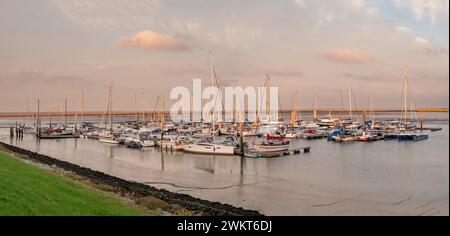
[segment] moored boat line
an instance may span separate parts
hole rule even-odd
[[[310,140],[326,138],[330,141],[339,143],[354,142],[370,142],[382,140],[417,141],[428,139],[428,134],[421,132],[425,129],[413,122],[412,115],[414,111],[411,100],[407,100],[408,96],[407,70],[405,66],[404,77],[404,95],[402,115],[401,119],[395,120],[389,120],[375,119],[372,97],[370,94],[370,120],[366,120],[366,112],[361,119],[352,112],[356,106],[350,82],[348,88],[349,113],[347,117],[333,117],[330,110],[328,117],[318,117],[317,110],[317,95],[314,101],[314,108],[312,120],[308,121],[301,119],[301,114],[297,100],[297,91],[292,111],[289,121],[279,120],[266,120],[251,122],[247,121],[234,122],[227,122],[216,119],[216,112],[210,112],[209,120],[200,122],[181,122],[166,121],[164,109],[164,100],[162,100],[162,108],[159,114],[159,122],[157,119],[125,122],[119,123],[113,121],[112,92],[112,82],[109,87],[107,101],[107,108],[103,115],[102,121],[99,126],[78,120],[75,113],[73,125],[69,125],[65,116],[64,125],[55,125],[50,121],[48,127],[42,127],[38,101],[38,113],[34,128],[26,126],[17,127],[44,139],[77,138],[81,137],[95,139],[102,143],[117,145],[122,144],[130,148],[139,148],[156,147],[167,150],[202,154],[225,155],[233,155],[238,154],[253,157],[284,153],[289,150],[296,150],[300,147],[291,147],[291,143],[288,139],[300,138]],[[211,86],[218,85],[216,74],[212,61],[212,55],[210,51]],[[270,78],[267,73],[265,80],[264,89],[269,87]],[[244,137],[253,137],[253,142],[244,142]],[[263,138],[258,143],[256,137]],[[407,113],[412,114],[409,120]],[[155,112],[159,101],[158,97]],[[67,98],[64,103],[67,107]],[[411,112],[407,108],[411,106]],[[266,117],[271,117],[266,113]],[[81,114],[85,113],[82,109]]]

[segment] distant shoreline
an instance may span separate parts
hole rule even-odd
[[[103,111],[83,111],[85,112],[77,111],[58,112],[52,111],[43,111],[39,113],[42,116],[65,116],[63,115],[72,116],[76,115],[91,116],[101,116],[106,113]],[[163,111],[113,111],[111,115],[118,116],[133,116],[152,115],[159,114]],[[11,118],[32,117],[38,114],[37,112],[0,112],[0,118]],[[420,108],[411,112],[422,113],[448,113],[450,109],[446,108]],[[333,109],[320,108],[316,110],[320,114],[326,114],[330,113],[337,114],[346,114],[350,112],[349,110]],[[373,113],[384,114],[400,113],[404,111],[397,109],[374,109]],[[351,111],[355,114],[363,114],[364,112],[368,113],[371,111],[368,109],[356,109]],[[287,114],[292,112],[294,110],[288,109],[282,109],[278,112],[281,114]],[[300,109],[299,112],[304,113],[313,113],[313,109]],[[164,111],[166,116],[170,115],[170,111]]]

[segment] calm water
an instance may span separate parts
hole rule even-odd
[[[185,193],[198,197],[258,210],[266,214],[275,215],[303,215],[338,214],[337,210],[352,208],[345,214],[416,214],[412,209],[397,209],[391,212],[387,205],[387,201],[406,198],[410,201],[425,202],[437,202],[445,207],[440,212],[448,215],[449,189],[449,122],[426,124],[433,127],[442,127],[443,131],[431,133],[428,140],[417,142],[382,141],[370,143],[351,143],[343,144],[328,142],[324,139],[311,141],[301,140],[292,141],[294,146],[311,146],[311,153],[270,159],[252,159],[235,156],[217,156],[189,154],[180,152],[171,153],[151,148],[136,150],[100,143],[96,140],[84,139],[47,140],[36,141],[31,135],[26,135],[22,141],[8,139],[8,129],[0,129],[0,140],[11,144],[123,178],[149,184],[156,187]],[[366,194],[362,200],[355,199],[351,205],[339,207],[335,202],[359,194]],[[316,205],[326,202],[334,202],[327,209],[318,209]]]

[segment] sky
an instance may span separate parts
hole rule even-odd
[[[407,65],[411,97],[416,107],[448,107],[449,95],[449,0],[188,0],[0,0],[0,112],[36,110],[36,100],[40,98],[42,110],[61,111],[67,97],[70,111],[80,109],[81,91],[84,90],[86,110],[106,110],[109,82],[113,81],[113,110],[153,110],[157,96],[164,97],[167,108],[173,101],[169,101],[170,90],[177,86],[192,87],[192,78],[202,78],[205,86],[209,86],[209,50],[213,51],[213,59],[219,81],[222,86],[263,86],[266,73],[271,77],[271,86],[279,86],[281,108],[290,108],[295,92],[299,94],[300,108],[310,109],[316,96],[319,108],[340,108],[341,94],[347,97],[347,86],[351,85],[357,108],[368,107],[370,94],[373,99],[373,105],[378,108],[400,108],[402,103],[403,69]]]

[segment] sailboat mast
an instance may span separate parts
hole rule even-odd
[[[64,113],[64,128],[67,128],[67,98],[65,98]]]
[[[143,92],[140,97],[141,97],[141,101],[142,113],[142,120],[145,124],[145,98]]]
[[[78,117],[78,112],[76,112],[75,111],[73,120],[74,126],[74,131],[75,133],[77,129]]]
[[[36,122],[36,135],[39,139],[41,136],[41,111],[40,100],[38,97],[38,102]]]
[[[350,120],[352,120],[352,93],[350,81],[348,86],[349,98],[349,112]]]
[[[152,122],[155,122],[157,119],[157,114],[156,116],[157,109],[159,102],[159,98],[160,98],[158,95],[157,97],[154,108],[153,114],[154,114],[152,118]]]
[[[314,123],[317,119],[317,96],[315,96],[314,100],[314,104],[313,117],[313,118]]]
[[[295,123],[297,119],[297,98],[298,92],[297,90],[294,94],[292,106],[292,108],[290,122],[292,126],[296,124]]]
[[[407,66],[405,66],[404,69],[404,122],[406,127],[407,119],[407,108],[408,110],[407,105]]]
[[[165,118],[164,113],[164,99],[162,99],[162,110],[160,114],[160,128],[162,133],[164,129],[164,127],[165,123],[164,125]]]
[[[112,87],[113,85],[111,81],[109,89],[108,101],[107,108],[107,112],[109,116],[109,126],[111,127],[109,127],[112,132],[112,122],[113,124],[112,117]],[[106,121],[105,123],[105,129],[106,127]]]
[[[52,112],[50,112],[49,115],[49,127],[51,130],[52,126]]]
[[[269,116],[269,122],[270,120],[270,109],[269,94],[270,78],[268,73],[267,76],[267,81],[265,89],[266,97],[265,95],[266,101],[266,114],[268,118]]]
[[[82,90],[81,93],[81,108],[80,121],[83,122],[84,116],[84,90]]]
[[[214,82],[213,77],[214,73],[213,66],[212,56],[212,52],[210,49],[209,53],[210,69],[210,77],[211,87],[214,87]],[[211,120],[212,126],[211,130],[214,131],[215,127],[215,114],[214,116],[215,103],[213,107],[211,110]],[[213,138],[214,140],[214,136],[213,134]]]
[[[374,112],[373,101],[372,94],[370,94],[370,100],[369,98],[370,102],[370,107],[371,117],[372,123],[375,123],[375,116]]]
[[[301,120],[302,119],[301,110],[301,100],[299,92],[297,90],[297,111],[296,118],[297,120]]]
[[[113,122],[112,107],[112,85],[111,83],[111,88],[110,103],[110,109],[109,107],[110,113],[109,112],[110,117],[110,129],[112,132],[113,128]]]
[[[41,124],[40,109],[40,99],[37,99],[37,120],[36,124],[37,122],[36,128],[37,126],[37,134],[38,138],[40,138],[41,132]]]
[[[138,122],[138,115],[137,100],[137,96],[138,95],[134,94],[134,103],[135,117],[136,122]]]

